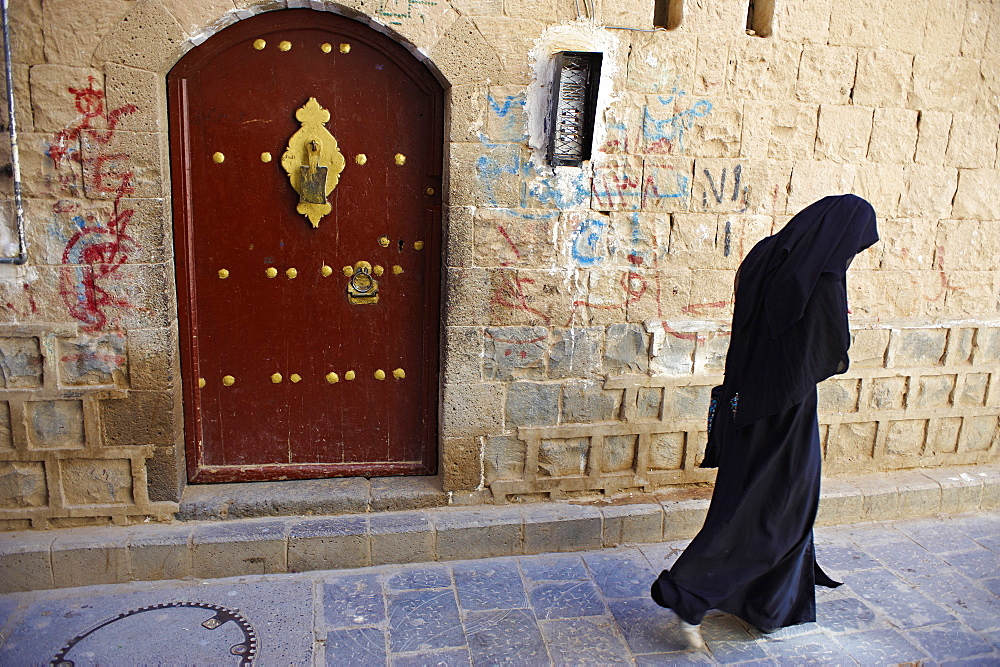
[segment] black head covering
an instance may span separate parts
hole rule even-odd
[[[847,369],[850,336],[847,318],[846,270],[855,255],[878,241],[874,209],[867,201],[851,194],[823,198],[794,216],[782,230],[758,243],[744,259],[738,272],[732,338],[726,364],[726,399],[739,393],[737,424],[745,424],[796,403],[821,380]]]
[[[809,300],[822,274],[844,275],[853,257],[878,241],[875,212],[870,203],[857,196],[849,194],[826,197],[812,204],[793,217],[781,231],[759,242],[740,266],[738,300],[753,306],[738,313],[740,322],[734,317],[734,331],[741,327],[747,318],[758,314],[757,309],[763,306],[771,338],[777,337],[802,318]]]

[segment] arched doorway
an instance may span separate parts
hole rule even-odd
[[[436,469],[443,91],[424,65],[388,36],[342,16],[308,10],[290,10],[260,14],[225,29],[185,55],[168,76],[175,241],[188,477],[192,483],[359,475],[432,474]]]

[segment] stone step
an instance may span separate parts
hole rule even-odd
[[[304,516],[179,522],[114,528],[79,528],[50,531],[23,531],[0,534],[0,593],[147,580],[226,577],[259,574],[282,573],[596,549],[620,545],[680,540],[692,537],[701,526],[709,503],[711,487],[691,487],[607,502],[578,503],[562,501],[506,506],[443,507],[314,517]],[[916,518],[1000,509],[1000,465],[981,465],[956,468],[935,468],[824,479],[817,525],[833,525]]]
[[[442,491],[439,480],[434,477],[413,476],[409,477],[357,478],[340,478],[241,483],[188,485],[184,490],[176,518],[183,521],[215,521],[267,517],[283,517],[307,515],[335,515],[412,510],[448,506],[450,495]]]

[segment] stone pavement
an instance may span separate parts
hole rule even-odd
[[[415,505],[402,502],[413,483],[403,483],[393,503],[376,511],[331,515],[306,513],[303,495],[292,494],[288,504],[272,507],[246,490],[236,519],[198,512],[204,520],[112,526],[0,532],[0,594],[140,581],[214,578],[361,568],[375,566],[570,552],[691,539],[703,524],[711,493],[711,487],[681,487],[596,501],[562,500],[521,504],[429,507],[419,504],[428,499],[420,493],[408,497]],[[823,478],[817,526],[900,520],[1000,510],[1000,464],[938,468]],[[204,511],[223,498],[213,490]],[[247,518],[264,509],[277,514]],[[337,510],[320,502],[320,510]],[[295,515],[296,506],[306,514]]]
[[[820,562],[846,585],[818,591],[818,622],[763,635],[730,616],[714,612],[703,623],[708,652],[683,651],[671,613],[656,606],[646,595],[653,577],[677,556],[686,541],[578,552],[217,579],[160,581],[17,593],[0,596],[0,665],[27,665],[61,661],[85,664],[187,663],[192,664],[306,664],[407,665],[752,663],[892,664],[921,662],[1000,665],[1000,511],[925,519],[817,528],[816,541]]]

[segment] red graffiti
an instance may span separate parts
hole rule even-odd
[[[551,318],[544,313],[529,306],[528,301],[532,298],[524,292],[524,285],[531,285],[535,283],[534,279],[525,278],[504,276],[504,283],[495,290],[492,300],[493,303],[516,310],[520,310],[536,316],[542,320],[545,325],[550,324]]]
[[[604,310],[617,310],[625,308],[629,305],[638,301],[646,293],[648,286],[646,279],[634,270],[628,270],[621,275],[619,282],[626,297],[621,303],[608,304],[593,303],[584,299],[574,301],[570,317],[566,326],[570,326],[579,307],[584,306],[588,308]]]
[[[120,153],[101,154],[83,161],[86,165],[85,176],[89,185],[95,190],[102,193],[122,193],[123,188],[128,191],[123,194],[130,194],[134,191],[130,184],[132,172],[127,170],[117,171],[117,167],[119,163],[128,159],[128,155]]]
[[[127,154],[98,152],[84,160],[78,151],[69,147],[84,138],[92,139],[99,148],[111,143],[121,119],[138,109],[133,105],[125,105],[106,112],[103,92],[95,88],[95,79],[90,77],[86,88],[70,88],[75,106],[81,117],[74,125],[61,131],[48,152],[58,170],[68,159],[82,164],[90,186],[98,192],[115,194],[112,212],[106,224],[95,223],[78,215],[73,219],[79,228],[66,243],[61,259],[60,294],[69,314],[82,323],[84,331],[93,332],[104,329],[108,319],[104,308],[131,306],[127,300],[113,295],[103,286],[104,282],[114,276],[128,260],[128,253],[135,241],[126,232],[135,210],[121,207],[122,199],[136,192],[132,184],[133,172],[116,166],[128,158]],[[56,202],[52,212],[57,215],[70,215],[79,211],[79,205]],[[94,121],[102,119],[107,130],[95,129]]]
[[[682,307],[682,312],[686,314],[707,315],[710,313],[702,312],[706,309],[718,309],[727,307],[731,303],[728,301],[717,301],[717,302],[694,304]]]
[[[487,331],[483,333],[486,339],[498,344],[497,347],[503,347],[503,356],[508,357],[514,356],[522,360],[527,360],[530,354],[532,361],[536,361],[541,355],[545,347],[528,347],[548,340],[548,334],[547,332],[540,336],[521,340],[517,339],[501,338]]]
[[[492,335],[489,331],[485,332],[485,337],[499,343],[518,345],[525,345],[532,344],[546,340],[549,334],[547,334],[534,338],[522,340],[501,338],[494,335]]]
[[[37,314],[39,311],[37,304],[31,293],[31,288],[26,282],[23,286],[23,290],[28,300],[29,306],[33,314]]]
[[[673,142],[671,139],[661,138],[648,143],[647,152],[653,154],[673,154],[674,151],[673,146]]]
[[[520,253],[518,248],[508,233],[502,225],[497,225],[498,230],[507,242],[514,253],[516,260],[520,260]],[[509,266],[513,262],[502,261],[500,266]]]
[[[944,267],[945,249],[942,245],[936,247],[935,267],[938,271],[941,286],[937,294],[933,297],[925,299],[930,302],[938,301],[946,296],[948,292],[953,292],[959,290],[960,288],[952,285]]]
[[[94,363],[99,363],[109,365],[122,366],[126,362],[124,355],[86,352],[72,355],[66,355],[60,358],[62,362],[81,363],[85,364]]]
[[[622,174],[611,172],[594,179],[593,194],[598,207],[603,210],[617,206],[629,207],[641,196],[638,190],[641,180]]]
[[[110,306],[126,307],[130,305],[128,300],[114,297],[100,283],[115,274],[128,259],[127,251],[132,244],[132,239],[125,231],[134,213],[133,209],[119,210],[120,197],[115,202],[111,218],[106,225],[84,226],[70,238],[63,252],[61,273],[60,294],[70,314],[85,325],[83,329],[90,332],[102,330],[108,321],[103,308]]]
[[[724,308],[731,304],[727,301],[720,301],[716,302],[697,304],[691,304],[681,308],[682,312],[686,314],[693,314],[705,316],[709,316],[711,313],[701,312],[706,308],[711,309]],[[662,321],[662,325],[664,332],[678,339],[696,341],[704,341],[705,337],[693,332],[679,332],[669,326],[668,322]],[[726,336],[730,335],[730,332],[724,332],[716,335]]]
[[[74,95],[74,104],[81,117],[76,124],[60,131],[56,136],[55,142],[50,148],[48,153],[56,168],[60,168],[63,161],[69,158],[81,163],[87,162],[80,158],[79,153],[73,150],[70,145],[84,137],[89,137],[99,145],[106,145],[112,140],[118,124],[122,118],[138,110],[135,105],[128,104],[106,112],[104,103],[105,99],[104,92],[95,88],[96,81],[94,77],[88,77],[88,84],[86,88],[68,88],[69,92]],[[93,127],[96,119],[102,119],[108,128],[104,130]]]

